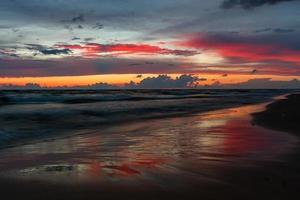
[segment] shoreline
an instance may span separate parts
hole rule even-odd
[[[237,108],[243,106],[254,105],[272,102],[275,96],[271,96],[264,99],[259,100],[255,100],[248,102],[242,102],[227,100],[221,104],[218,102],[213,102],[219,104],[213,105],[203,105],[203,107],[195,108],[195,110],[185,110],[173,112],[169,114],[163,113],[156,114],[147,116],[138,117],[131,113],[128,116],[124,113],[126,117],[121,119],[117,119],[114,121],[109,122],[109,121],[102,122],[98,125],[94,125],[93,129],[97,128],[101,128],[104,130],[108,130],[116,123],[120,125],[122,124],[135,123],[143,121],[148,121],[162,119],[182,117],[182,118],[205,113],[210,112],[226,109]],[[13,148],[19,146],[32,144],[49,140],[61,139],[66,137],[70,137],[79,135],[90,134],[90,128],[85,129],[85,128],[81,130],[80,129],[74,133],[74,130],[71,134],[69,130],[64,130],[56,134],[50,135],[42,135],[31,137],[26,138],[26,137],[19,141],[10,142],[6,145],[1,144],[0,149],[1,150],[9,148]]]
[[[252,114],[253,118],[253,123],[260,126],[268,128],[273,130],[277,130],[286,132],[290,133],[299,137],[300,129],[300,93],[294,93],[285,96],[285,98],[277,100],[267,105],[265,110],[261,112],[254,113]]]
[[[298,193],[296,186],[300,177],[294,177],[292,172],[297,172],[298,160],[295,166],[290,166],[290,154],[295,152],[285,152],[285,143],[281,144],[282,139],[289,143],[290,137],[280,132],[272,131],[251,125],[253,111],[262,109],[265,103],[254,105],[246,105],[234,108],[227,108],[192,116],[151,120],[142,122],[142,126],[129,127],[133,125],[120,125],[117,130],[125,131],[123,127],[127,127],[128,136],[122,136],[126,133],[121,133],[120,138],[114,136],[112,146],[110,140],[106,141],[104,135],[89,135],[75,136],[41,142],[45,144],[33,144],[3,150],[12,153],[3,158],[2,164],[12,157],[21,153],[25,157],[8,163],[18,169],[28,169],[30,173],[44,176],[40,168],[29,168],[31,166],[55,163],[73,163],[72,157],[77,155],[81,158],[95,156],[94,152],[101,151],[104,157],[92,158],[93,162],[97,160],[102,164],[93,163],[93,173],[97,170],[101,170],[100,178],[105,180],[107,177],[102,173],[108,170],[118,171],[126,174],[114,174],[111,182],[96,182],[86,183],[81,181],[70,184],[32,179],[23,179],[18,176],[27,176],[16,171],[14,177],[0,177],[0,190],[3,195],[11,198],[34,199],[91,199],[101,197],[105,199],[179,199],[196,197],[210,199],[281,199]],[[188,143],[181,144],[184,151],[174,156],[180,163],[164,163],[164,158],[169,155],[170,150],[175,151],[171,141],[175,139],[174,144],[178,145],[177,139],[163,136],[174,129],[172,125],[184,126],[182,132],[170,134],[180,136],[179,140],[185,140],[184,134],[188,136]],[[113,152],[112,158],[108,158],[110,165],[118,160],[115,150],[119,148],[121,141],[121,158],[129,156],[130,165],[123,164],[110,166],[103,171],[104,161],[107,157],[107,153]],[[197,140],[201,140],[200,146],[195,146],[195,149],[212,144],[212,148],[205,149],[199,160],[194,157],[203,151],[193,153],[190,160],[184,160],[188,155],[185,149],[194,145]],[[135,154],[136,150],[148,153],[146,160],[140,160],[134,161],[140,153]],[[71,169],[69,165],[61,167],[50,168],[46,173],[51,173],[58,169]],[[77,144],[84,145],[79,152],[73,149]],[[265,143],[264,141],[271,136],[275,136],[276,140]],[[149,182],[147,176],[157,179],[158,177],[159,182]],[[101,143],[93,143],[101,140],[108,145],[97,148]],[[62,148],[56,145],[64,146],[68,145],[72,146],[70,150]],[[215,132],[221,131],[221,135],[208,135]],[[158,134],[162,129],[168,128],[162,135]],[[157,171],[163,174],[152,177]],[[118,175],[125,182],[117,181]],[[273,154],[278,154],[280,158],[273,158]],[[128,146],[132,151],[129,155],[127,151]],[[98,178],[96,174],[92,174],[92,178]],[[129,137],[128,144],[123,141]],[[225,137],[224,141],[220,140],[220,136]],[[180,169],[179,174],[173,167]],[[176,158],[183,153],[183,158]],[[82,152],[90,152],[87,156]],[[149,154],[155,157],[149,159]],[[200,135],[196,132],[200,128]],[[135,140],[143,144],[136,144]],[[132,135],[132,131],[138,131]],[[159,158],[163,158],[161,164]],[[140,172],[136,170],[145,170]],[[83,173],[79,171],[75,173]]]

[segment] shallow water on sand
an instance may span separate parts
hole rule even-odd
[[[116,184],[137,185],[141,186],[144,184],[167,188],[188,186],[186,183],[211,183],[230,184],[223,179],[226,175],[226,169],[260,168],[262,162],[269,161],[281,162],[286,154],[291,152],[296,143],[296,139],[291,135],[281,132],[269,130],[252,124],[250,113],[257,112],[264,109],[264,104],[219,110],[190,116],[148,120],[118,125],[104,129],[90,130],[90,133],[51,140],[0,150],[0,176],[4,177],[75,184],[90,183],[115,185]]]

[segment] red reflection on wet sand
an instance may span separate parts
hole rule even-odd
[[[295,141],[290,135],[265,129],[251,124],[251,118],[250,113],[257,112],[264,108],[264,104],[215,111],[187,117],[179,117],[150,120],[117,126],[112,131],[95,129],[94,133],[26,145],[9,149],[1,152],[0,173],[17,177],[39,178],[45,180],[50,180],[72,182],[72,180],[83,181],[97,181],[101,183],[119,180],[126,181],[130,179],[139,182],[145,180],[160,182],[161,175],[166,176],[172,180],[177,177],[202,178],[202,174],[206,174],[205,180],[209,177],[215,177],[215,174],[222,174],[225,164],[227,167],[231,163],[242,166],[245,160],[258,161],[276,158],[290,150]],[[45,170],[49,165],[58,170]],[[241,158],[243,162],[236,162]]]
[[[90,175],[96,177],[100,177],[102,173],[103,168],[102,167],[100,163],[96,162],[93,162],[88,165],[89,166],[89,170],[88,171]]]
[[[219,144],[212,147],[220,150],[223,154],[233,155],[237,157],[242,157],[247,158],[247,156],[255,155],[259,157],[268,157],[275,156],[281,154],[285,152],[289,145],[286,141],[290,139],[289,135],[282,133],[283,132],[274,131],[257,126],[251,123],[252,118],[251,113],[259,112],[265,109],[266,104],[261,104],[257,105],[244,106],[236,108],[222,110],[220,111],[210,112],[205,116],[200,119],[206,121],[205,125],[212,125],[210,126],[206,126],[207,130],[211,131],[213,133],[218,132],[219,138]],[[215,123],[216,121],[220,122],[221,119],[222,123]]]
[[[241,154],[239,155],[247,154],[255,152],[260,152],[262,151],[270,145],[271,145],[271,141],[269,140],[264,139],[264,130],[260,128],[259,133],[256,127],[253,127],[248,124],[247,123],[246,125],[244,121],[232,120],[234,121],[229,121],[224,127],[224,132],[228,134],[224,137],[223,148],[223,149],[226,153],[233,154]],[[256,137],[256,134],[261,134],[261,136]]]
[[[140,174],[141,173],[137,170],[136,170],[125,164],[118,166],[105,166],[105,168],[111,169],[114,171],[108,174],[111,176],[128,176]]]
[[[165,159],[157,158],[151,158],[147,156],[143,157],[140,156],[135,160],[131,162],[127,161],[121,162],[116,162],[115,164],[111,165],[106,165],[103,163],[97,162],[95,161],[88,164],[89,173],[91,176],[98,177],[102,175],[100,174],[105,174],[111,176],[120,176],[125,177],[137,175],[141,174],[145,169],[153,169],[161,165],[166,161]]]

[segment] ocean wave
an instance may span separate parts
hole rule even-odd
[[[183,99],[198,98],[207,98],[211,97],[215,98],[219,97],[220,98],[228,96],[242,96],[247,95],[250,93],[255,96],[256,95],[264,95],[267,90],[262,91],[258,92],[257,90],[254,92],[250,90],[196,90],[189,89],[185,90],[42,90],[20,91],[0,91],[0,105],[15,104],[34,104],[57,103],[73,104],[90,103],[106,101],[134,101],[157,100]]]
[[[178,115],[207,111],[215,109],[245,104],[256,103],[270,99],[272,96],[281,94],[285,91],[263,90],[256,91],[248,90],[228,90],[226,91],[210,90],[136,90],[120,91],[113,90],[109,91],[4,91],[0,92],[0,105],[2,105],[0,111],[0,147],[9,144],[29,139],[43,138],[55,135],[70,134],[80,131],[97,129],[100,126],[107,126],[125,122]]]

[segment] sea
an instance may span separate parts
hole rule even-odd
[[[156,90],[151,90],[4,90],[0,91],[0,148],[4,148],[13,145],[21,144],[25,142],[48,138],[52,138],[70,135],[87,133],[102,127],[117,126],[123,123],[176,116],[185,116],[192,115],[196,113],[244,105],[270,101],[275,96],[292,92],[285,90],[209,90],[187,89],[172,89]]]

